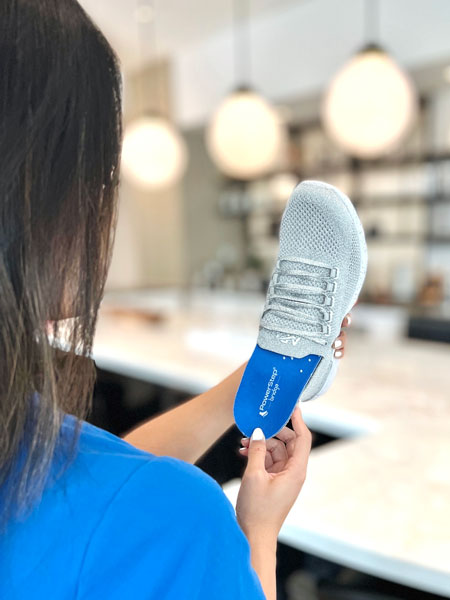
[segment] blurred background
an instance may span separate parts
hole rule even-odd
[[[122,61],[125,127],[119,214],[115,248],[94,350],[99,373],[92,421],[120,435],[148,417],[214,385],[248,358],[254,346],[266,288],[277,255],[280,218],[290,193],[301,179],[318,179],[336,185],[352,199],[365,228],[369,251],[369,269],[338,380],[326,397],[304,407],[306,421],[316,435],[311,460],[311,482],[280,539],[279,559],[280,599],[450,598],[450,468],[450,201],[450,1],[441,0],[79,0],[105,34]],[[199,464],[234,496],[233,482],[245,467],[237,452],[240,434],[233,428]]]

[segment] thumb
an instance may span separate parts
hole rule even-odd
[[[248,452],[248,460],[247,469],[248,471],[265,470],[266,443],[263,431],[259,428],[256,428],[253,432],[250,441]]]

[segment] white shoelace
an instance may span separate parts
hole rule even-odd
[[[269,287],[267,300],[261,320],[261,327],[290,336],[301,337],[314,340],[322,345],[326,345],[333,316],[334,295],[337,287],[338,269],[323,263],[307,259],[299,259],[295,257],[287,257],[278,261],[274,270]],[[306,326],[302,328],[283,327],[275,322],[277,318]],[[309,286],[302,283],[295,283],[295,278],[308,281]],[[316,312],[316,317],[311,317],[311,309]],[[271,312],[270,324],[266,317]],[[289,278],[288,282],[279,281]],[[295,267],[291,267],[288,263],[293,263]]]

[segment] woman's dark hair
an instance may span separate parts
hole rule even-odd
[[[0,455],[1,525],[14,516],[27,512],[44,488],[58,442],[63,414],[67,412],[83,419],[89,410],[93,388],[95,368],[90,356],[97,315],[109,264],[114,228],[122,135],[121,114],[121,78],[117,58],[105,38],[88,17],[76,0],[3,0],[0,4],[0,415]],[[78,419],[71,448],[75,449],[80,427]],[[59,356],[54,346],[64,349]]]

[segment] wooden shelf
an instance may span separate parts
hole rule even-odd
[[[425,205],[443,204],[450,203],[450,193],[448,196],[438,195],[429,196],[416,194],[418,195],[404,195],[396,197],[392,195],[380,196],[353,196],[352,200],[355,206],[368,206],[372,207],[385,206],[398,206]]]
[[[366,236],[367,243],[379,242],[388,243],[415,243],[446,244],[450,244],[450,235],[446,236],[435,236],[415,234],[381,234],[374,236]]]

